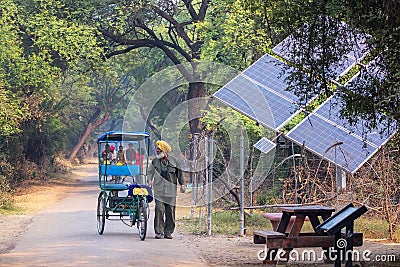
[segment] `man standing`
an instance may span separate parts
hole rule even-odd
[[[149,185],[153,186],[155,201],[155,213],[154,222],[155,238],[158,239],[163,238],[172,239],[172,233],[174,232],[175,224],[175,210],[177,190],[177,183],[181,184],[180,191],[185,192],[185,187],[181,168],[180,170],[177,160],[174,158],[167,155],[171,151],[171,147],[164,141],[157,141],[156,146],[156,158],[153,159],[149,171]]]

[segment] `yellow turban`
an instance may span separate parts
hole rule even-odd
[[[169,144],[164,141],[157,141],[156,144],[157,148],[161,150],[166,153],[169,153],[171,150],[171,148]]]

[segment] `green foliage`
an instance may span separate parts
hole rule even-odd
[[[0,135],[6,136],[19,133],[21,131],[20,126],[20,122],[27,117],[27,107],[23,105],[19,99],[12,95],[12,93],[4,90],[5,89],[0,88]]]
[[[268,190],[264,192],[262,192],[256,195],[257,206],[258,205],[268,205],[275,204],[277,199],[280,199],[281,195],[281,185],[275,185],[275,186]]]
[[[12,195],[14,190],[13,190],[7,177],[7,174],[11,172],[12,167],[6,162],[2,160],[3,161],[0,161],[0,209],[4,208],[9,207],[13,204],[13,197]],[[4,156],[0,154],[0,159]]]
[[[233,154],[231,159],[226,157],[232,152],[231,149],[238,151],[238,147],[240,143],[240,129],[243,129],[243,134],[247,137],[248,143],[244,143],[244,154],[248,155],[251,150],[251,145],[258,141],[262,137],[266,135],[266,129],[261,126],[256,124],[254,121],[230,108],[224,107],[219,107],[210,105],[208,109],[205,112],[201,120],[205,125],[206,129],[209,131],[214,131],[214,138],[217,142],[220,150],[224,156],[226,161],[239,162],[239,155]],[[224,164],[220,166],[224,168]],[[230,146],[236,147],[234,149]],[[235,164],[231,164],[233,167]]]
[[[199,23],[199,27],[198,31],[201,37],[204,41],[202,52],[202,59],[206,61],[223,63],[242,70],[268,51],[271,40],[271,35],[273,34],[268,26],[269,14],[271,10],[272,6],[264,1],[253,1],[241,0],[239,1],[214,1],[209,11],[207,18],[203,23]]]
[[[8,89],[26,94],[36,93],[42,98],[46,99],[49,95],[48,89],[57,79],[61,78],[61,72],[70,67],[82,67],[82,58],[87,65],[95,58],[99,59],[99,50],[95,48],[95,38],[93,29],[72,21],[68,18],[67,11],[60,1],[17,1],[7,0],[7,4],[2,7],[2,18],[0,22],[0,38],[8,41],[0,43],[0,64],[1,70],[8,70],[2,76]]]
[[[91,68],[98,65],[101,59],[100,54],[101,49],[97,46],[94,28],[84,25],[73,19],[66,5],[61,1],[56,0],[46,1],[36,0],[32,1],[4,0],[0,6],[0,64],[0,135],[2,139],[0,156],[5,165],[12,167],[6,172],[1,172],[2,179],[11,186],[25,179],[37,178],[43,179],[46,172],[41,169],[46,168],[51,159],[65,149],[66,137],[71,126],[68,122],[72,120],[71,113],[65,112],[71,102],[66,98],[65,74],[74,72],[74,81],[82,80],[83,74]],[[85,99],[87,87],[82,86],[79,91],[67,96],[81,98],[80,102],[94,103]],[[3,186],[1,192],[7,194],[11,193]]]
[[[245,186],[249,186],[250,176],[252,176],[254,171],[252,168],[258,164],[265,167],[259,167],[258,171],[264,171],[264,168],[268,168],[266,162],[259,163],[261,153],[253,148],[253,144],[263,137],[273,134],[262,126],[255,123],[254,121],[230,108],[217,106],[210,106],[201,118],[208,132],[213,132],[213,138],[216,144],[216,156],[214,160],[213,171],[214,173],[213,178],[217,181],[222,178],[219,176],[229,174],[229,182],[227,186],[237,185],[240,177],[238,174],[240,173],[240,141],[241,135],[240,131],[243,131],[243,152],[246,157],[247,162],[243,163],[247,166],[244,172],[244,178],[246,182]],[[226,179],[224,176],[222,179]]]
[[[399,58],[400,54],[399,37],[400,14],[398,1],[389,0],[378,3],[374,1],[352,1],[348,2],[335,0],[325,1],[308,1],[294,0],[292,1],[276,1],[276,7],[271,14],[274,29],[283,33],[279,39],[279,41],[291,33],[299,45],[290,49],[289,61],[294,63],[299,69],[306,69],[309,75],[318,81],[302,77],[301,71],[292,72],[289,77],[290,86],[288,89],[299,95],[301,99],[307,100],[311,93],[318,93],[324,91],[328,96],[336,89],[330,86],[330,81],[335,79],[328,66],[334,65],[342,56],[353,49],[356,34],[361,33],[367,34],[367,44],[370,51],[369,61],[362,63],[367,64],[379,54],[379,59],[376,63],[378,68],[373,71],[369,72],[362,68],[356,67],[345,76],[340,79],[341,84],[346,82],[360,69],[363,79],[345,90],[341,87],[337,90],[345,100],[345,108],[342,114],[345,118],[349,118],[351,123],[356,123],[360,117],[369,121],[368,127],[372,127],[383,121],[379,113],[383,113],[399,121],[400,116],[398,103],[400,98],[399,87]],[[301,31],[295,30],[306,25],[309,29]],[[343,28],[341,22],[347,23],[351,28]],[[386,79],[381,80],[384,74]],[[315,54],[320,54],[316,58]]]
[[[360,116],[366,117],[374,126],[374,122],[380,122],[380,118],[377,113],[384,113],[398,121],[400,120],[399,104],[400,94],[398,89],[400,85],[399,73],[400,69],[399,61],[400,53],[400,46],[398,40],[400,37],[399,29],[400,25],[399,1],[383,1],[380,3],[373,1],[365,1],[357,4],[352,1],[347,7],[351,10],[352,24],[371,35],[368,41],[373,57],[379,54],[378,66],[381,70],[378,75],[361,70],[362,75],[367,81],[358,83],[343,94],[347,105],[346,115],[353,118]],[[385,79],[382,83],[381,78],[385,73]]]
[[[30,44],[29,51],[40,55],[47,56],[50,64],[64,70],[66,66],[83,68],[82,59],[87,65],[91,60],[98,61],[101,50],[96,46],[95,29],[87,25],[83,25],[73,18],[70,10],[70,6],[66,5],[64,1],[54,0],[47,1],[36,0],[27,2],[20,3],[22,8],[20,14],[21,20],[26,26],[24,33],[29,34]]]

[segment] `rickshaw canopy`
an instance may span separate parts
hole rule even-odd
[[[98,143],[110,141],[141,141],[146,138],[150,136],[149,133],[145,132],[130,132],[114,131],[110,131],[104,133],[98,137],[97,142]]]

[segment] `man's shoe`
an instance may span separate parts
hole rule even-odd
[[[172,235],[165,235],[164,238],[167,239],[172,239],[173,238]]]
[[[162,239],[163,237],[163,235],[161,234],[156,234],[155,237],[157,239]]]

